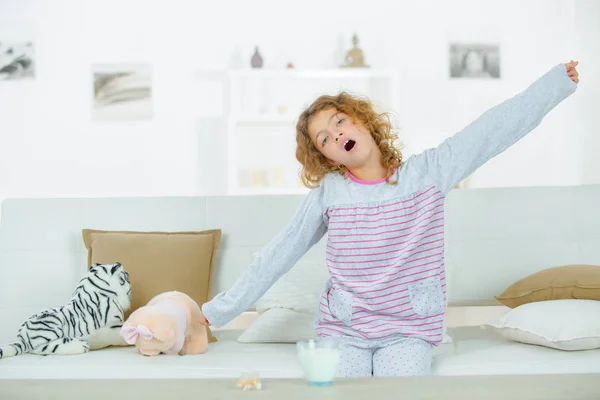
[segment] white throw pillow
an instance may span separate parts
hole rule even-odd
[[[294,343],[301,340],[307,340],[316,338],[316,333],[313,326],[314,315],[285,308],[272,308],[260,315],[238,338],[238,342],[249,343]]]
[[[308,313],[312,315],[316,312],[319,298],[325,288],[326,281],[329,277],[326,265],[322,265],[302,259],[297,262],[295,266],[277,281],[255,304],[257,312],[260,314],[270,309],[277,308],[285,308]]]
[[[295,266],[284,275],[254,304],[259,316],[238,338],[238,342],[249,343],[291,343],[316,337],[313,321],[318,305],[318,301],[329,275],[325,266],[302,259],[297,262]],[[255,252],[254,257],[258,256]]]
[[[252,325],[243,332],[238,341],[248,343],[284,342],[294,343],[300,340],[305,340],[308,335],[316,336],[313,323],[319,300],[329,276],[328,270],[325,265],[306,260],[303,258],[298,261],[296,265],[277,281],[255,304],[256,309],[259,315]],[[452,338],[446,333],[446,326],[444,323],[443,338],[442,343],[453,343]]]
[[[528,344],[538,345],[556,349],[574,351],[600,348],[600,301],[594,300],[572,299],[561,299],[536,302],[524,304],[509,310],[500,316],[481,326],[486,329],[491,329],[506,338],[510,340]]]

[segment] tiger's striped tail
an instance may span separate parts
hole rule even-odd
[[[24,342],[15,342],[10,344],[0,347],[0,359],[10,357],[17,356],[23,354],[27,348],[27,347]]]

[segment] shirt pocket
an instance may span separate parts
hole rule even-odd
[[[336,288],[331,288],[328,293],[327,297],[329,309],[332,315],[345,324],[348,325],[351,323],[353,315],[354,296],[350,293]]]
[[[408,287],[409,296],[411,308],[418,316],[425,317],[431,317],[439,314],[445,312],[445,299],[443,293],[443,286],[438,277],[434,279],[430,279],[413,284]]]

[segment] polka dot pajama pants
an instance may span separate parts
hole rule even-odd
[[[433,348],[431,344],[421,339],[404,337],[391,341],[382,342],[378,341],[369,341],[357,338],[344,337],[340,339],[341,356],[337,376],[342,377],[383,376],[424,376],[430,374],[433,352]]]

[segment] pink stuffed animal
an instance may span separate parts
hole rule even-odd
[[[208,344],[208,339],[206,327],[199,323],[201,316],[201,310],[197,303],[186,294],[176,291],[170,291],[158,295],[151,299],[146,306],[140,307],[132,313],[122,327],[120,332],[125,341],[129,344],[135,344],[138,351],[145,356],[153,356],[162,353],[174,355],[199,354],[206,352]]]

